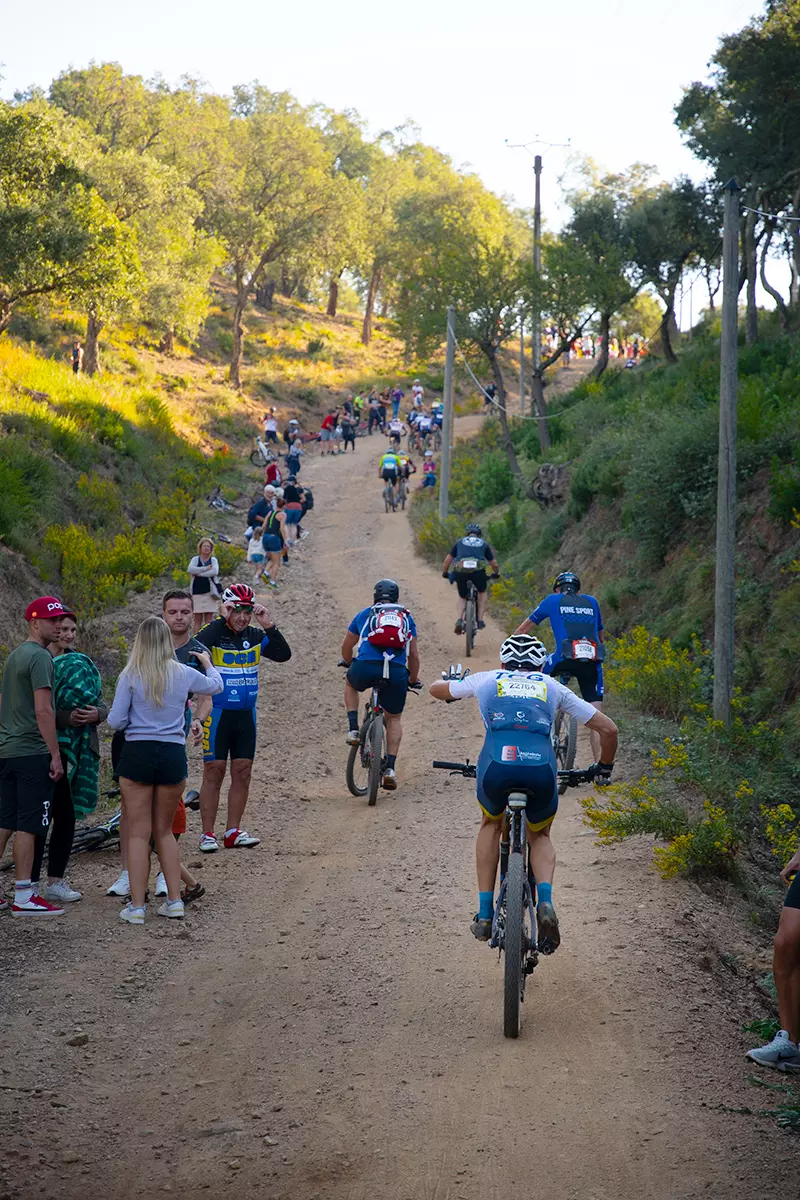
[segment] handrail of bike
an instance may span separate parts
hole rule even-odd
[[[558,779],[570,786],[578,786],[593,782],[595,775],[595,770],[593,766],[583,770],[561,770],[557,772]],[[466,778],[475,778],[477,773],[477,765],[468,762],[463,763],[437,760],[432,763],[433,768],[447,770],[454,774],[460,773]]]

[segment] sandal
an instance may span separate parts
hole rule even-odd
[[[191,888],[185,888],[181,894],[181,898],[184,904],[188,904],[202,897],[205,893],[205,889],[203,885],[198,882]]]

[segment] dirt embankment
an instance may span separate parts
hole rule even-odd
[[[162,1194],[288,1200],[486,1200],[515,1192],[561,1200],[728,1200],[745,1194],[764,1200],[796,1192],[795,1147],[767,1120],[730,1111],[763,1102],[746,1081],[741,1023],[751,1012],[751,997],[712,947],[726,914],[688,885],[661,882],[651,871],[648,844],[597,851],[572,794],[565,797],[554,829],[559,858],[555,892],[563,929],[562,949],[538,967],[525,1001],[521,1039],[502,1039],[502,975],[494,955],[469,935],[475,888],[472,855],[478,812],[469,783],[433,776],[431,759],[477,754],[481,729],[473,708],[436,706],[426,695],[409,701],[396,795],[381,794],[375,810],[345,791],[339,644],[348,620],[368,601],[376,577],[394,575],[419,624],[423,674],[428,681],[463,649],[453,633],[454,591],[412,554],[407,521],[380,511],[376,440],[364,439],[353,457],[308,459],[303,470],[317,497],[309,539],[298,553],[272,608],[295,653],[290,664],[263,667],[259,751],[246,825],[263,838],[260,848],[199,859],[195,817],[184,847],[209,893],[178,927],[151,914],[143,930],[121,925],[104,890],[118,866],[112,855],[78,859],[72,874],[86,898],[59,920],[34,926],[0,916],[4,1029],[0,1100],[4,1113],[0,1196],[70,1200],[154,1200]],[[479,643],[474,669],[492,666],[500,631],[490,623]],[[83,1047],[68,1044],[78,1029],[89,1035]]]

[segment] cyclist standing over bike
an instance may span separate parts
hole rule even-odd
[[[503,817],[510,791],[522,791],[528,796],[526,811],[530,863],[537,887],[537,919],[540,949],[554,950],[561,943],[558,921],[551,897],[556,858],[549,832],[559,801],[556,760],[550,733],[557,708],[561,707],[599,735],[603,760],[594,767],[596,781],[609,783],[617,748],[618,732],[615,723],[541,670],[547,658],[547,648],[535,637],[513,634],[500,646],[500,669],[462,677],[460,666],[443,673],[443,679],[430,685],[429,692],[437,700],[453,701],[472,695],[477,699],[486,732],[477,765],[477,799],[483,815],[475,847],[480,908],[470,928],[478,941],[491,938],[494,899]]]
[[[408,687],[419,683],[419,658],[416,626],[412,615],[399,604],[399,586],[394,580],[382,579],[374,587],[373,604],[357,613],[349,625],[341,647],[341,657],[347,668],[344,696],[349,728],[346,745],[357,745],[359,741],[358,694],[373,687],[378,682],[387,679],[379,694],[386,721],[387,763],[381,784],[386,790],[394,790],[397,786],[395,767],[402,736],[402,718]]]
[[[470,523],[466,528],[464,535],[455,544],[443,562],[442,575],[447,579],[454,578],[458,589],[458,618],[455,628],[455,634],[463,634],[466,602],[468,594],[467,581],[471,578],[478,593],[477,604],[477,629],[485,629],[484,616],[488,600],[486,564],[491,566],[494,578],[499,575],[499,566],[491,548],[482,536],[482,529],[478,524]]]
[[[203,832],[199,845],[201,852],[210,853],[220,849],[214,829],[228,757],[231,765],[231,779],[228,797],[227,826],[224,839],[225,848],[251,847],[260,843],[239,826],[247,802],[256,744],[256,706],[258,694],[258,669],[262,657],[278,663],[291,659],[291,650],[264,606],[256,603],[253,589],[248,585],[234,584],[223,592],[221,616],[200,631],[196,638],[209,650],[212,662],[222,676],[224,691],[214,697],[212,711],[204,725],[204,775],[200,795],[200,808]],[[253,616],[258,624],[250,624]]]
[[[545,619],[549,620],[555,641],[555,651],[549,655],[545,669],[549,675],[574,677],[578,683],[582,698],[601,712],[604,692],[603,673],[602,669],[604,632],[599,603],[594,596],[580,593],[581,581],[575,573],[565,570],[554,579],[552,593],[545,597],[527,619],[520,624],[514,633],[527,634]],[[594,734],[590,734],[593,757],[598,760],[600,751],[599,740]]]

